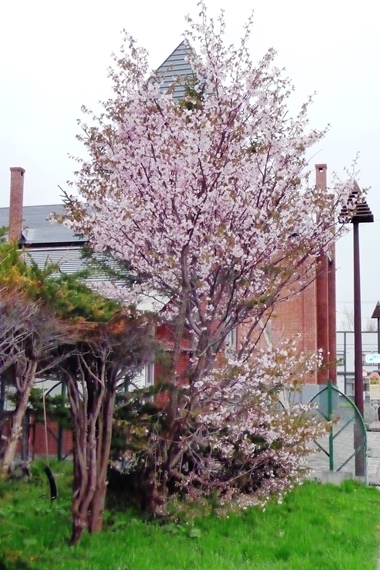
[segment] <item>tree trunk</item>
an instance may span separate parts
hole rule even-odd
[[[22,446],[21,457],[23,461],[29,461],[29,451],[30,453],[29,446],[30,424],[30,412],[27,408],[22,421]]]
[[[61,369],[65,376],[73,425],[73,460],[74,466],[72,509],[72,533],[70,541],[71,546],[77,544],[85,528],[93,534],[102,531],[107,484],[107,472],[111,443],[112,425],[116,388],[122,370],[127,370],[131,359],[135,363],[135,357],[131,347],[126,347],[124,337],[119,338],[120,330],[124,331],[127,324],[123,315],[121,327],[110,328],[110,337],[107,330],[99,326],[98,336],[91,330],[90,340],[78,344],[76,353],[65,360]],[[145,332],[141,331],[141,339]]]
[[[69,377],[68,382],[68,394],[70,400],[73,424],[73,496],[71,508],[72,514],[72,535],[70,541],[70,545],[74,545],[78,543],[83,532],[87,525],[87,514],[83,515],[82,507],[83,497],[86,492],[88,480],[87,443],[87,427],[86,406],[80,404],[80,400],[77,396],[75,381]],[[84,399],[86,396],[86,392],[84,392]]]
[[[27,407],[31,390],[34,384],[34,373],[31,379],[25,384],[25,388],[19,398],[16,408],[13,413],[11,419],[11,432],[7,442],[2,464],[2,470],[3,474],[8,474],[15,457],[18,441],[20,440],[22,433],[22,423]]]
[[[167,482],[167,477],[159,479],[154,466],[150,466],[145,472],[141,474],[138,485],[139,493],[141,497],[141,509],[146,512],[155,519],[159,519],[167,515],[167,497],[168,493]]]
[[[94,386],[91,377],[86,376],[86,383],[87,394],[84,398],[82,404],[74,416],[74,472],[72,509],[73,517],[73,524],[70,545],[76,545],[86,527],[92,532],[92,526],[95,532],[102,527],[104,504],[101,492],[97,493],[102,487],[99,483],[99,470],[102,464],[102,456],[99,451],[103,452],[102,444],[102,429],[99,430],[99,419],[103,413],[105,393],[104,385]],[[69,394],[71,389],[76,387],[72,381],[69,385]],[[105,476],[103,479],[105,488]],[[99,437],[101,441],[99,446]],[[108,454],[106,460],[108,461]]]
[[[107,485],[105,479],[99,483],[90,506],[89,522],[88,526],[91,533],[98,533],[102,531],[103,525],[104,510],[105,506],[106,494]]]
[[[105,395],[105,400],[98,420],[97,429],[97,477],[96,490],[90,506],[89,523],[89,532],[94,533],[102,531],[104,511],[107,487],[107,471],[111,445],[112,437],[112,424],[114,409],[116,386],[116,378],[114,374],[114,378],[109,379],[108,389]]]
[[[90,429],[86,420],[86,411],[81,409],[81,413],[74,420],[74,429],[73,433],[74,447],[73,468],[74,466],[73,485],[72,517],[72,535],[70,541],[70,545],[74,545],[78,543],[83,532],[87,528],[88,522],[88,508],[91,502],[95,488],[92,482],[94,475],[94,466],[88,457],[89,437],[88,430]]]
[[[3,446],[2,444],[3,440],[2,438],[2,434],[4,419],[4,413],[5,391],[5,378],[0,376],[0,457],[1,459]]]
[[[74,469],[73,490],[72,513],[72,535],[70,541],[70,545],[74,545],[78,543],[83,532],[88,527],[88,505],[92,499],[93,493],[89,480],[88,472],[86,467],[87,463],[83,463],[74,456]]]
[[[74,515],[73,518],[72,531],[72,535],[69,543],[71,547],[72,546],[75,546],[79,541],[83,532],[87,525],[87,521],[83,520],[79,515]]]

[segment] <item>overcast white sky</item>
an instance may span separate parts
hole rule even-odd
[[[12,0],[2,6],[0,28],[0,206],[9,206],[9,169],[12,165],[25,167],[25,205],[60,203],[60,186],[67,189],[66,181],[73,178],[74,163],[67,154],[78,155],[83,151],[75,139],[81,104],[93,108],[111,92],[106,70],[111,63],[111,52],[117,51],[121,43],[120,29],[125,28],[150,52],[152,68],[157,68],[181,41],[185,14],[197,15],[197,0],[146,0],[139,2],[128,0],[110,0],[101,3],[88,0],[67,0],[62,4],[46,0]],[[313,162],[328,163],[328,175],[335,171],[341,174],[359,151],[360,187],[370,187],[368,202],[378,223],[360,226],[363,319],[370,317],[380,294],[379,232],[380,204],[380,167],[378,158],[380,147],[380,93],[378,12],[375,0],[363,0],[359,3],[352,0],[320,0],[316,3],[294,0],[208,0],[209,14],[216,16],[220,8],[225,9],[229,40],[240,38],[242,26],[253,8],[255,21],[252,39],[252,55],[257,60],[272,45],[278,52],[278,64],[285,67],[296,88],[295,103],[302,103],[314,90],[318,92],[311,114],[312,125],[320,128],[331,123],[331,129],[326,139],[315,151]],[[351,308],[353,300],[352,237],[351,233],[339,241],[337,250],[338,282],[338,325],[343,307]]]

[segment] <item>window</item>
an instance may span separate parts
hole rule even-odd
[[[146,364],[143,369],[137,374],[133,381],[133,385],[137,388],[141,389],[147,387],[154,385],[154,363]]]
[[[231,354],[235,352],[237,348],[237,332],[236,328],[234,328],[226,335],[225,342],[225,351],[226,355]]]
[[[154,384],[154,363],[150,363],[145,366],[145,385],[146,387],[153,386]]]
[[[345,353],[342,351],[337,351],[337,366],[344,366],[345,362]]]

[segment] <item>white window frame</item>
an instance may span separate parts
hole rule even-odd
[[[153,361],[152,363],[145,365],[145,387],[149,387],[154,385],[155,368],[154,363]]]
[[[237,348],[237,328],[235,327],[228,332],[225,338],[225,354],[227,355],[236,352]]]

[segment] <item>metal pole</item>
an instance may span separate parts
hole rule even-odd
[[[380,354],[380,319],[378,316],[377,321],[377,331],[378,349],[378,354]],[[377,415],[377,419],[379,422],[380,418],[380,406],[379,406],[376,411]],[[378,365],[378,371],[379,377],[378,381],[380,382],[380,362]]]
[[[362,417],[364,417],[363,389],[362,360],[362,342],[361,319],[361,303],[360,280],[360,266],[359,243],[359,223],[354,218],[353,225],[353,251],[354,257],[353,261],[354,271],[354,345],[355,363],[354,367],[355,375],[355,404]],[[355,476],[365,477],[365,453],[362,440],[363,439],[361,418],[356,418],[354,429],[354,447],[356,452],[355,459]]]
[[[360,267],[359,244],[359,223],[356,221],[353,222],[353,242],[354,258],[353,262],[354,270],[354,342],[355,364],[354,368],[355,374],[355,403],[362,416],[364,415],[363,394],[363,380],[362,369],[363,365],[362,358],[362,342],[361,319],[361,302],[360,279]]]
[[[329,467],[330,471],[334,471],[334,444],[333,427],[331,424],[329,435]],[[333,416],[332,395],[332,382],[329,378],[327,387],[328,405],[328,418],[330,422]]]
[[[344,340],[343,358],[344,360],[344,392],[347,396],[348,391],[347,374],[347,333],[345,330],[343,334]]]
[[[359,237],[359,223],[373,223],[374,217],[367,203],[360,194],[360,188],[354,179],[351,194],[348,196],[347,205],[343,206],[340,213],[339,218],[340,223],[346,223],[350,222],[353,224],[354,288],[354,324],[355,364],[354,368],[355,376],[355,387],[354,394],[357,411],[354,427],[355,469],[355,475],[364,477],[366,472],[366,437],[365,430],[363,434],[364,420],[363,383],[363,377],[361,315],[360,278]],[[354,214],[352,218],[352,208],[354,208]]]

